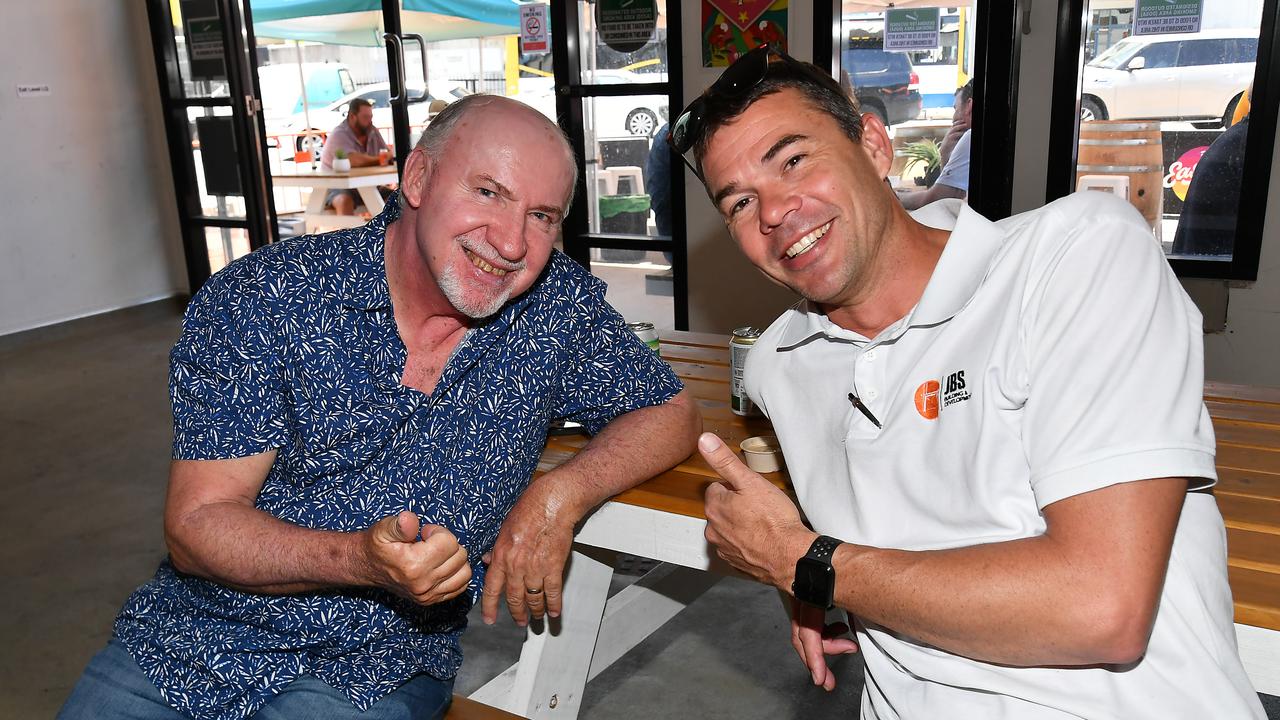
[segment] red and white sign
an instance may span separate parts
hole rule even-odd
[[[549,50],[549,40],[547,16],[547,5],[542,3],[521,4],[520,9],[521,48],[523,53],[540,52],[545,52]]]

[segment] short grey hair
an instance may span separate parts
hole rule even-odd
[[[438,158],[444,154],[453,131],[458,122],[469,113],[481,109],[500,96],[482,93],[465,96],[448,105],[431,119],[413,149],[422,151],[427,157]],[[576,195],[579,173],[579,167],[571,144],[563,129],[557,126],[557,136],[560,140],[568,163],[571,169],[571,185],[565,208],[566,214]],[[406,201],[402,191],[397,197],[401,209],[406,208]]]

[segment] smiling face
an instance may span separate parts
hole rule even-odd
[[[893,155],[885,129],[873,115],[864,115],[862,142],[853,142],[830,115],[817,109],[791,88],[758,99],[733,121],[719,128],[709,141],[702,163],[707,187],[731,234],[747,258],[770,279],[825,307],[853,305],[869,278],[884,241],[895,200],[884,181]]]
[[[535,111],[511,101],[496,98],[477,106],[457,121],[439,158],[428,158],[421,148],[410,154],[405,173],[405,199],[415,216],[413,241],[421,263],[450,304],[462,314],[472,318],[485,318],[497,312],[507,301],[530,288],[547,263],[566,210],[573,177],[572,163],[558,129]]]

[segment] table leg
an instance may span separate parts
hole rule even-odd
[[[613,573],[612,565],[599,559],[601,551],[586,549],[572,553],[566,574],[563,600],[564,611],[559,618],[529,628],[518,663],[471,695],[472,699],[536,720],[551,718],[571,720],[577,717]]]
[[[384,202],[380,193],[377,187],[372,187],[367,186],[358,188],[359,195],[369,213],[374,216],[380,214],[384,208]]]
[[[662,564],[608,600],[595,636],[593,652],[587,657],[589,663],[583,683],[589,682],[654,632],[718,582],[720,575],[669,564]],[[558,667],[563,660],[562,656],[549,651],[544,645],[535,646],[530,643],[541,642],[538,634],[530,633],[522,650],[521,662],[512,666],[471,695],[471,699],[515,712],[527,712],[532,717],[574,717],[556,710],[565,710],[558,696],[556,709],[542,707],[543,715],[536,714],[530,698],[548,697],[545,690],[531,696],[517,689],[517,678],[527,657],[539,667],[533,674],[551,674],[549,667]],[[575,700],[573,710],[575,716],[581,700]],[[576,674],[571,683],[578,686]],[[574,651],[580,653],[582,649],[579,645]]]
[[[587,679],[590,681],[660,628],[719,581],[721,576],[706,572],[662,563],[633,584],[622,590],[608,600]]]
[[[312,186],[305,214],[307,220],[304,225],[307,233],[315,233],[319,228],[318,224],[310,218],[322,215],[324,210],[324,201],[328,191],[327,188]]]

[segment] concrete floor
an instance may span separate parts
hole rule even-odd
[[[0,558],[9,588],[0,598],[0,718],[52,718],[90,656],[108,640],[112,619],[128,594],[151,575],[164,552],[160,526],[171,431],[167,395],[167,352],[179,333],[179,308],[164,302],[0,339]],[[838,689],[830,695],[812,687],[787,641],[788,629],[776,593],[752,582],[726,578],[679,616],[593,681],[585,691],[582,718],[609,720],[616,718],[856,718],[862,671],[856,655],[837,661]],[[466,660],[455,690],[467,694],[516,660],[524,633],[508,621],[486,628],[475,613],[464,641]],[[1280,720],[1280,699],[1266,698],[1270,718]],[[618,574],[616,588],[635,578]]]

